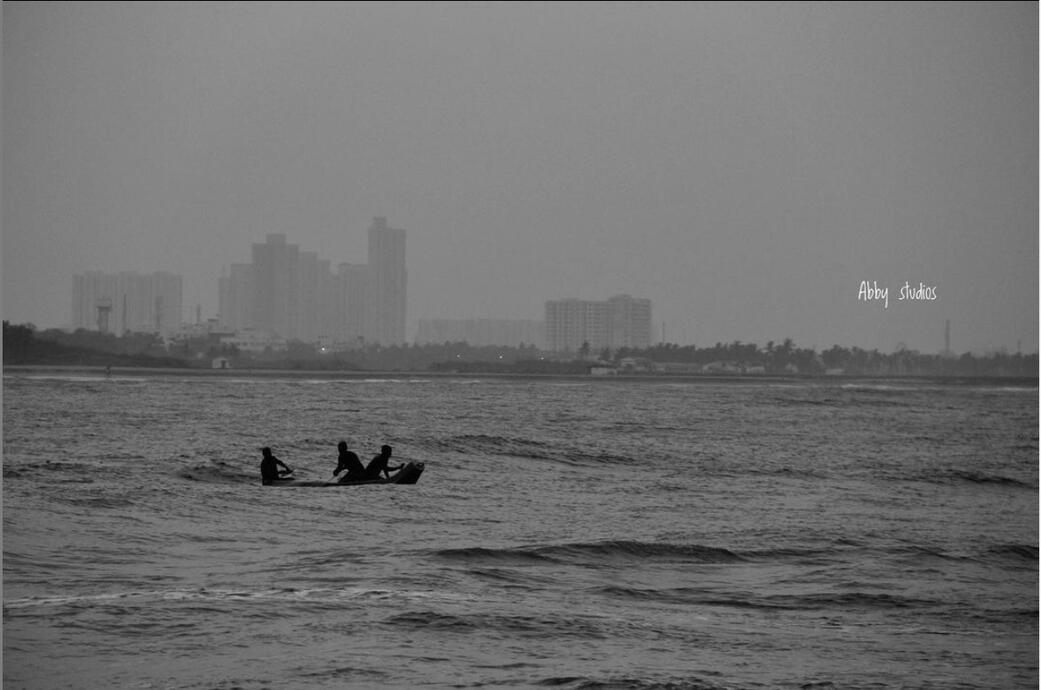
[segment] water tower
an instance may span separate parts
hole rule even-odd
[[[101,298],[96,301],[97,321],[98,331],[102,333],[107,333],[109,329],[109,318],[112,308],[112,300],[109,298]]]

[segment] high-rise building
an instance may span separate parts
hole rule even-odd
[[[608,312],[611,323],[609,329],[609,348],[614,349],[623,348],[642,349],[650,346],[652,339],[652,308],[650,299],[637,299],[625,294],[608,298]]]
[[[397,344],[404,343],[406,291],[405,256],[405,231],[388,227],[384,218],[376,218],[369,232],[369,264],[339,264],[336,273],[332,272],[330,262],[287,242],[284,234],[269,234],[263,244],[252,244],[252,264],[233,264],[220,278],[220,324],[236,330],[250,329],[283,339],[307,342],[337,342],[349,345],[368,343]]]
[[[157,272],[147,275],[130,272],[109,274],[98,271],[90,271],[73,277],[72,300],[72,327],[109,332],[119,335],[130,332],[169,334],[180,328],[182,321],[182,276],[164,272]]]
[[[371,331],[365,339],[387,345],[397,345],[405,342],[407,273],[405,264],[406,246],[406,230],[388,227],[385,217],[375,217],[368,231],[368,262],[371,286],[367,301],[371,320]]]
[[[551,351],[566,351],[577,352],[587,345],[591,351],[598,351],[608,346],[606,307],[606,303],[581,300],[570,298],[565,300],[547,301],[545,311],[547,349]]]
[[[651,301],[646,299],[636,299],[626,295],[620,295],[605,301],[586,301],[575,299],[568,299],[546,302],[545,311],[546,346],[548,350],[560,352],[579,352],[586,346],[592,354],[606,348],[615,349],[623,347],[638,349],[649,347],[651,340]]]
[[[269,234],[264,244],[254,243],[252,247],[253,287],[252,313],[250,327],[272,333],[287,339],[297,338],[297,308],[299,300],[298,278],[299,274],[299,249],[297,245],[287,244],[285,234]]]
[[[337,275],[338,297],[337,308],[342,317],[338,334],[339,341],[352,345],[363,344],[367,338],[367,334],[371,335],[374,331],[370,323],[368,305],[370,285],[369,267],[365,264],[350,264],[344,263],[339,266]]]
[[[253,308],[253,269],[252,264],[239,264],[234,264],[221,276],[219,284],[219,319],[222,325],[234,331],[251,327]]]
[[[343,319],[338,309],[339,282],[336,275],[332,273],[330,261],[319,259],[315,265],[316,279],[315,284],[316,296],[315,341],[334,341],[339,340],[339,333]]]

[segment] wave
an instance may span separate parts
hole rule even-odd
[[[652,620],[641,622],[632,618],[596,612],[579,613],[553,609],[506,613],[483,611],[466,612],[437,610],[426,608],[397,613],[382,621],[383,626],[406,628],[411,633],[423,629],[492,637],[549,639],[574,638],[583,642],[591,640],[615,640],[623,638],[652,638],[656,640],[673,639],[686,645],[698,637],[681,628],[663,626]]]
[[[512,588],[517,589],[525,589],[542,588],[559,584],[559,577],[552,575],[534,575],[530,572],[513,570],[507,568],[491,567],[477,567],[469,570],[468,574],[482,580],[493,582],[499,587],[506,589]]]
[[[1039,549],[1037,545],[1010,544],[1001,544],[986,549],[983,555],[983,560],[996,561],[1013,566],[1027,567],[1037,570],[1039,559]]]
[[[943,390],[943,386],[929,385],[899,384],[850,383],[845,383],[839,387],[844,390],[888,392],[899,391],[930,391]]]
[[[975,560],[996,565],[1022,568],[1038,568],[1038,546],[1027,544],[998,544],[973,553],[950,553],[923,546],[899,546],[880,550],[854,544],[838,543],[828,547],[808,548],[780,548],[740,551],[694,544],[607,540],[607,541],[538,545],[508,548],[471,547],[442,549],[430,552],[430,556],[442,560],[454,561],[472,566],[488,566],[474,572],[509,577],[496,570],[495,566],[548,564],[553,563],[596,567],[609,564],[642,563],[653,561],[693,564],[765,563],[817,564],[848,560],[854,552],[858,558],[869,554],[872,558],[898,557],[902,559],[956,561]]]
[[[928,484],[951,485],[968,484],[981,486],[1004,487],[1037,491],[1039,487],[1036,480],[1020,479],[1002,474],[990,473],[978,470],[948,469],[905,471],[901,468],[879,468],[875,470],[874,474],[878,479],[897,482],[919,482]]]
[[[634,587],[628,587],[617,585],[610,585],[593,589],[592,593],[603,595],[608,597],[640,602],[652,601],[660,603],[681,604],[706,604],[711,603],[706,599],[704,591],[691,588],[659,589],[646,589]]]
[[[804,564],[818,564],[822,562],[828,562],[853,550],[859,549],[859,545],[846,542],[841,542],[829,547],[807,548],[781,548],[757,549],[737,552],[738,556],[743,560],[754,562],[776,562]]]
[[[124,497],[119,497],[103,496],[99,497],[83,496],[75,496],[59,499],[63,503],[70,505],[94,509],[123,509],[134,506],[134,502]]]
[[[606,452],[601,450],[591,451],[576,447],[567,447],[522,437],[481,434],[468,434],[441,439],[427,439],[419,441],[419,445],[429,452],[442,453],[450,452],[478,456],[495,456],[555,462],[571,466],[633,465],[638,461],[630,456]]]
[[[470,563],[484,563],[517,564],[547,562],[553,560],[533,550],[520,548],[508,549],[497,549],[481,547],[465,547],[461,548],[442,549],[434,552],[433,556],[440,559]]]
[[[808,610],[827,609],[852,609],[859,610],[870,609],[877,610],[881,609],[928,608],[946,605],[939,601],[912,597],[907,597],[896,595],[856,591],[852,592],[828,593],[801,595],[779,595],[769,596],[764,599],[773,607]]]
[[[652,589],[618,586],[604,586],[593,591],[605,596],[633,601],[650,601],[660,603],[746,609],[781,610],[882,610],[912,608],[919,609],[946,605],[940,601],[881,593],[872,593],[860,591],[805,594],[799,595],[773,595],[755,596],[745,592],[737,593],[728,593],[691,587]]]
[[[1037,571],[1039,562],[1038,546],[1029,544],[996,544],[969,550],[945,551],[930,547],[914,545],[907,545],[871,552],[874,557],[892,557],[903,566],[915,570],[936,567],[947,567],[936,563],[956,563],[974,562],[990,568],[998,568],[1004,570],[1020,570]]]
[[[542,547],[540,551],[548,556],[568,559],[594,557],[602,559],[679,560],[691,562],[712,563],[737,562],[745,559],[733,552],[726,549],[692,544],[652,543],[637,541],[623,541],[611,540],[599,542],[568,544]]]
[[[174,476],[187,480],[211,483],[257,483],[259,479],[259,470],[243,471],[240,464],[217,459],[211,460],[194,464],[174,471]]]
[[[743,557],[727,549],[690,544],[654,543],[635,541],[608,540],[597,542],[584,542],[499,549],[477,547],[444,549],[433,552],[436,558],[473,563],[512,563],[555,562],[593,564],[611,561],[631,561],[644,562],[650,560],[680,561],[694,563],[728,563],[744,561]]]
[[[57,473],[54,477],[48,477],[48,481],[81,483],[89,482],[89,476],[96,472],[97,468],[81,462],[71,462],[47,460],[42,462],[32,462],[24,463],[14,466],[5,463],[3,467],[3,478],[16,478],[24,476],[39,476],[43,474],[52,472]]]
[[[332,384],[380,384],[384,383],[397,384],[424,384],[432,382],[430,379],[409,378],[313,378],[291,379],[292,382],[307,385]]]
[[[70,374],[65,375],[57,374],[9,374],[5,373],[3,379],[45,381],[56,381],[70,383],[94,383],[109,382],[142,384],[146,383],[148,379],[136,376],[115,375],[107,376],[103,374],[93,375],[84,374],[80,375]]]
[[[587,676],[553,676],[534,682],[534,686],[561,688],[565,690],[717,690],[734,687],[730,685],[718,685],[702,680],[691,680],[690,678],[654,680],[624,677],[611,677],[603,679],[592,678]]]
[[[965,482],[986,485],[998,485],[1037,490],[1038,486],[1034,483],[1030,483],[1001,475],[987,474],[977,471],[952,470],[938,475],[932,480],[941,483]]]
[[[158,602],[207,602],[211,603],[252,601],[257,602],[310,602],[324,606],[331,602],[347,600],[383,600],[442,601],[454,598],[446,593],[427,591],[410,591],[364,588],[275,588],[255,589],[203,588],[185,589],[130,590],[77,595],[46,595],[4,600],[3,605],[4,611],[27,610],[58,607],[82,607],[115,605],[124,606],[136,604],[149,605]]]
[[[468,454],[496,455],[536,459],[553,459],[559,456],[559,452],[546,443],[525,438],[480,434],[466,434],[442,439],[427,439],[420,444],[435,452],[454,452]]]
[[[983,393],[1037,393],[1039,389],[1037,385],[1025,381],[1021,383],[995,384],[992,379],[959,379],[941,383],[918,383],[912,382],[890,383],[845,383],[839,386],[844,390],[874,391],[883,392],[924,392],[928,393],[954,390]]]
[[[427,610],[407,612],[395,615],[383,622],[391,626],[401,626],[409,630],[430,629],[464,632],[473,631],[485,634],[504,633],[513,636],[571,636],[586,639],[604,639],[612,634],[613,620],[589,616],[573,616],[548,613],[535,613],[528,615],[514,615],[481,613],[465,614],[453,614]]]
[[[564,456],[563,460],[566,464],[575,465],[601,466],[604,465],[633,465],[641,461],[629,456],[600,451],[595,453],[583,451],[570,451]]]

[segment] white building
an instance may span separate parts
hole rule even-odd
[[[605,348],[616,349],[624,347],[638,349],[649,347],[651,343],[652,308],[650,300],[633,298],[627,295],[619,295],[604,301],[586,301],[571,299],[546,302],[545,309],[546,348],[551,351],[562,352],[577,352],[587,345],[591,353],[596,353]]]

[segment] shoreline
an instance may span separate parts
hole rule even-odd
[[[655,374],[651,373],[610,375],[483,372],[377,371],[286,369],[215,369],[199,368],[114,366],[110,368],[94,365],[3,365],[3,375],[44,375],[138,376],[216,378],[296,379],[357,380],[419,379],[443,380],[458,379],[551,380],[615,383],[639,382],[682,383],[706,383],[831,382],[840,383],[877,381],[882,382],[929,383],[948,385],[979,385],[996,384],[1024,387],[1039,387],[1039,377],[1007,376],[986,376],[844,375],[746,374]]]

